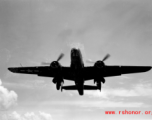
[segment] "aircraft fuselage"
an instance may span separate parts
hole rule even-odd
[[[84,64],[82,59],[82,55],[79,49],[73,48],[71,51],[71,66],[69,67],[71,67],[73,71],[73,75],[75,79],[75,83],[77,88],[80,95],[83,95],[83,89],[84,85],[83,72]]]

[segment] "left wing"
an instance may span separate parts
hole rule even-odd
[[[16,73],[31,74],[36,74],[40,76],[42,75],[43,76],[48,76],[53,77],[55,74],[55,69],[53,70],[52,68],[51,70],[49,66],[36,66],[34,67],[12,67],[7,69],[10,70],[12,72]]]
[[[151,68],[151,66],[104,66],[103,68],[99,69],[95,69],[95,67],[93,66],[90,67],[85,67],[84,70],[84,79],[87,80],[93,79],[97,76],[98,78],[97,74],[97,72],[99,76],[100,74],[103,78],[104,77],[119,76],[123,74],[138,73],[142,72],[146,72],[150,70]]]
[[[30,74],[34,74],[39,76],[48,77],[55,77],[57,75],[58,71],[58,70],[49,66],[37,66],[33,67],[13,67],[7,68],[12,72],[17,73]],[[71,80],[73,81],[74,79],[71,68],[69,67],[62,67],[63,80],[64,79]]]

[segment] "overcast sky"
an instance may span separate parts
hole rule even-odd
[[[84,63],[86,59],[98,60],[103,58],[108,52],[111,56],[105,63],[109,65],[152,65],[152,0],[68,0],[0,0],[0,111],[0,119],[3,120],[78,120],[90,120],[94,119],[99,120],[105,119],[106,120],[150,120],[152,115],[145,115],[145,111],[152,111],[152,71],[144,73],[128,75],[117,77],[106,78],[106,83],[102,87],[101,92],[97,91],[84,91],[84,96],[79,96],[78,91],[57,91],[55,86],[52,82],[52,78],[39,77],[35,75],[18,74],[12,73],[6,69],[9,67],[16,67],[20,66],[20,62],[24,66],[39,66],[42,61],[50,62],[57,59],[58,55],[62,52],[66,55],[61,61],[61,65],[70,66],[70,49],[73,47],[79,47],[82,51]],[[134,111],[140,111],[144,114],[138,115],[118,115],[118,112],[123,110]],[[112,111],[116,111],[117,115],[105,115],[105,110]],[[75,84],[72,82],[65,81],[65,84]],[[93,81],[87,83],[93,85]],[[93,64],[84,64],[87,66]]]

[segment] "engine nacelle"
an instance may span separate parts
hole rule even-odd
[[[94,67],[99,69],[104,67],[105,65],[103,61],[97,61],[96,63],[95,61]]]
[[[98,82],[96,83],[101,82],[105,83],[105,79],[103,78],[104,74],[104,69],[105,65],[103,61],[97,61],[94,65],[95,70],[95,74],[94,78],[95,76],[94,83]]]
[[[57,77],[55,77],[52,81],[55,85],[56,83],[56,87],[58,91],[59,90],[61,86],[62,86],[64,82],[63,78],[59,77],[61,78]]]
[[[54,77],[52,81],[55,85],[57,82],[63,82],[64,84],[64,82],[63,78],[59,78],[55,77],[55,79]]]
[[[62,67],[58,61],[53,61],[50,65],[51,68],[55,68],[54,69],[56,72],[56,74],[53,80],[52,81],[55,85],[56,83],[56,89],[59,90],[64,82],[62,72]]]
[[[56,89],[59,90],[60,90],[60,89],[64,82],[62,81],[58,81],[56,84]]]
[[[61,68],[61,66],[59,62],[57,61],[53,61],[50,65],[50,67],[58,69],[59,68]]]

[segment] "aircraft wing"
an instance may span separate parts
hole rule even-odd
[[[49,66],[37,66],[33,67],[11,67],[7,69],[10,70],[10,71],[15,73],[30,74],[34,74],[39,76],[48,77],[54,77],[56,76],[58,72],[57,69],[53,68]],[[74,79],[71,68],[69,67],[62,67],[63,80],[64,79],[71,80],[73,81]]]
[[[106,66],[102,68],[104,69],[96,69],[92,66],[90,67],[85,67],[84,70],[84,79],[87,80],[93,79],[97,76],[98,78],[97,74],[97,72],[99,76],[100,74],[103,78],[104,77],[119,76],[123,74],[138,73],[142,72],[146,72],[150,70],[152,67],[150,66]]]
[[[96,73],[100,73],[98,75],[103,77],[117,76],[121,76],[119,75],[124,74],[137,73],[149,71],[152,68],[149,66],[106,66],[102,69],[95,69],[94,66],[90,66],[92,67],[84,67],[83,73],[84,79],[85,80],[87,80],[94,79],[97,75]],[[17,73],[30,74],[34,74],[39,76],[48,77],[55,77],[57,74],[58,70],[49,66],[36,66],[34,67],[15,67],[7,68],[12,72]],[[69,67],[62,67],[62,71],[63,79],[65,79],[69,80],[74,81],[73,70]]]

